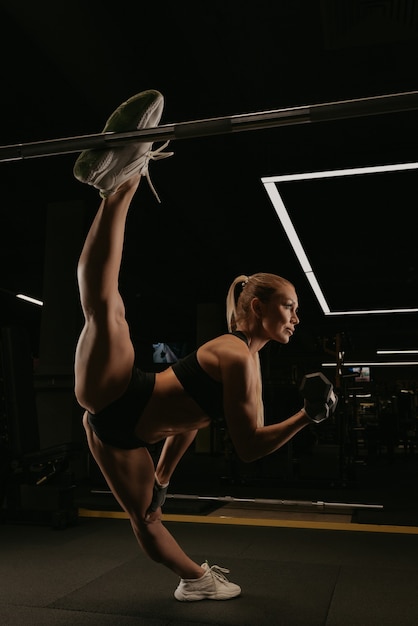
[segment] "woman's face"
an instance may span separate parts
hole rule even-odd
[[[290,285],[281,288],[270,300],[268,303],[260,303],[260,308],[262,325],[269,339],[285,344],[288,343],[295,330],[295,326],[300,322],[297,314],[298,306],[298,301],[296,293],[293,287]]]

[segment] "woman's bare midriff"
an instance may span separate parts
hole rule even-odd
[[[187,395],[171,368],[156,374],[153,393],[148,403],[142,413],[135,429],[135,434],[141,439],[151,444],[160,441],[168,436],[183,432],[207,427],[210,423],[210,419],[191,397]]]

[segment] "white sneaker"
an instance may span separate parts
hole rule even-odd
[[[200,578],[196,579],[181,579],[179,585],[174,593],[175,598],[180,601],[194,601],[206,599],[217,600],[225,600],[233,598],[241,594],[241,588],[236,584],[228,581],[222,573],[229,573],[229,570],[215,565],[210,567],[207,562],[202,564],[202,568],[206,570],[204,575]]]
[[[93,186],[98,189],[102,198],[113,194],[118,187],[136,173],[141,173],[146,176],[153,192],[158,201],[158,196],[149,178],[148,167],[149,161],[168,157],[174,154],[160,152],[167,146],[169,142],[152,152],[152,142],[132,142],[120,147],[110,148],[106,150],[86,150],[81,153],[75,163],[73,171],[75,176],[79,181]],[[148,90],[131,97],[114,111],[107,121],[103,133],[112,132],[118,133],[142,129],[157,126],[161,118],[164,104],[164,99],[161,93],[155,90]]]

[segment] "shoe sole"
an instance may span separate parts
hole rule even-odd
[[[220,595],[217,592],[201,594],[188,594],[186,595],[182,593],[178,593],[174,592],[174,597],[179,601],[193,601],[206,600],[204,599],[211,600],[226,600],[235,598],[241,594],[241,590],[232,595],[228,594],[229,595]]]

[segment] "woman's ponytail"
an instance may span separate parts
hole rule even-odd
[[[226,303],[226,312],[228,331],[232,332],[236,330],[238,316],[237,313],[237,303],[240,295],[243,289],[248,282],[249,277],[245,275],[238,275],[231,284],[227,294]]]

